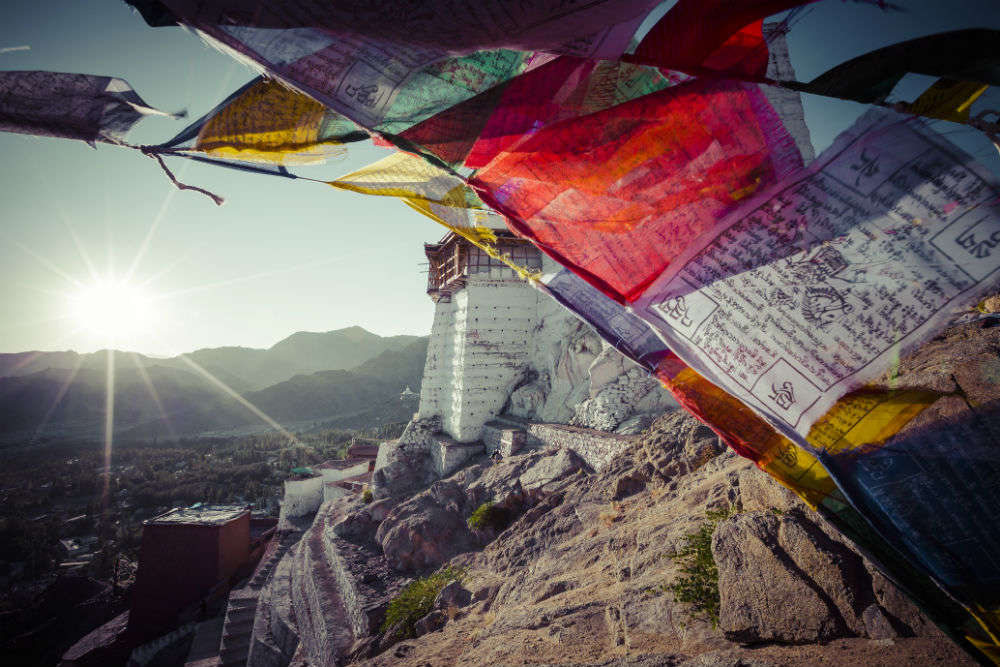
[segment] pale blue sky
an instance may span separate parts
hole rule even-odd
[[[228,200],[221,209],[199,194],[176,191],[154,162],[133,151],[106,146],[94,150],[80,143],[0,133],[0,352],[39,349],[96,350],[103,342],[76,329],[62,295],[73,287],[51,267],[80,281],[89,280],[85,254],[99,272],[127,270],[154,224],[155,228],[135,275],[140,279],[154,277],[145,290],[172,297],[159,300],[157,332],[121,344],[142,353],[165,354],[224,345],[266,347],[297,330],[325,331],[357,324],[381,335],[428,333],[433,307],[424,290],[422,242],[440,239],[443,230],[393,200],[337,191],[318,184],[255,176],[174,159],[170,164],[181,181],[211,189]],[[150,105],[171,112],[185,107],[195,119],[255,74],[180,28],[149,29],[127,6],[114,0],[5,0],[0,5],[0,49],[28,44],[30,51],[0,52],[0,70],[34,69],[111,75],[125,78]],[[807,80],[840,61],[899,40],[943,30],[977,26],[1000,27],[1000,10],[995,0],[964,0],[952,3],[898,1],[910,10],[903,14],[884,14],[868,6],[825,0],[803,18],[788,39],[799,79]],[[807,119],[818,152],[863,109],[859,104],[813,99],[806,100]],[[330,178],[364,165],[387,153],[366,144],[351,144],[347,157],[302,173]],[[187,122],[148,117],[128,137],[134,143],[158,143],[171,137]],[[953,136],[996,170],[996,151],[974,134],[964,130]]]

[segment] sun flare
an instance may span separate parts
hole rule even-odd
[[[121,280],[110,280],[98,280],[81,288],[71,299],[72,314],[80,327],[93,335],[104,339],[109,342],[124,340],[139,334],[150,331],[157,318],[152,297],[139,288]]]

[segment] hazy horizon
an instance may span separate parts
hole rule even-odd
[[[397,336],[406,336],[425,337],[430,335],[429,329],[424,333],[401,333],[383,334],[358,325],[350,325],[324,331],[297,330],[266,345],[260,346],[232,345],[202,346],[178,352],[174,354],[153,354],[137,350],[114,347],[110,348],[106,347],[83,351],[71,348],[53,349],[46,349],[38,348],[18,350],[0,350],[0,354],[24,354],[36,352],[47,353],[64,353],[71,352],[83,355],[104,352],[110,349],[117,353],[142,355],[151,358],[171,358],[183,354],[188,354],[202,350],[226,348],[234,348],[266,350],[294,335],[301,334],[327,334],[354,328],[358,328],[382,338],[389,338]]]

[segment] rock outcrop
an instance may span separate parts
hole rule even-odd
[[[425,487],[437,478],[430,453],[434,434],[440,431],[441,423],[438,417],[433,416],[426,418],[414,418],[407,425],[404,431],[397,440],[384,443],[380,448],[372,481],[374,494],[379,497],[391,495],[397,497],[405,497]]]
[[[512,393],[506,411],[513,416],[542,422],[567,423],[612,432],[625,420],[635,415],[656,414],[677,404],[667,391],[644,370],[637,367],[602,340],[586,325],[567,313],[554,301],[546,305],[533,339],[534,348],[522,382]]]
[[[469,604],[438,605],[420,622],[419,635],[357,664],[362,665],[570,664],[575,665],[753,665],[810,664],[788,658],[808,654],[818,662],[845,656],[855,664],[893,664],[921,655],[933,664],[968,665],[972,662],[822,519],[752,465],[721,446],[713,432],[680,411],[661,416],[610,468],[597,474],[573,461],[568,452],[533,452],[494,466],[469,468],[395,507],[378,530],[383,538],[406,525],[429,527],[439,519],[447,528],[440,542],[459,545],[447,564],[465,570],[461,588],[469,591]],[[713,544],[721,591],[719,628],[675,597],[669,588],[681,574],[672,554],[706,522],[706,509],[734,507],[736,514],[718,523]],[[460,522],[484,498],[520,508],[510,525],[498,534],[477,536]],[[447,552],[438,545],[415,556],[395,544],[407,557],[385,555],[401,565],[444,563]],[[745,647],[745,643],[773,642],[764,648]]]
[[[466,519],[483,503],[490,502],[499,510],[512,516],[523,512],[544,498],[549,489],[588,466],[570,450],[548,450],[515,457],[496,466],[477,465],[466,469],[448,479],[436,482],[427,489],[393,508],[379,525],[375,537],[390,565],[399,571],[415,571],[438,567],[457,554],[477,549],[496,538],[496,530],[489,528],[478,530],[469,526]]]
[[[435,481],[420,467],[407,479],[405,457],[416,456],[434,423],[414,423],[390,471],[410,487],[369,505],[339,498],[324,508],[298,549],[280,563],[257,621],[266,626],[271,660],[250,665],[283,667],[293,645],[297,659],[316,665],[348,663],[366,667],[424,665],[560,664],[581,667],[849,664],[970,665],[974,663],[831,525],[750,463],[722,446],[712,430],[678,410],[661,415],[605,467],[596,472],[566,448],[516,454],[495,465],[476,463],[443,480]],[[940,431],[959,421],[980,424],[985,434],[996,427],[993,408],[1000,373],[996,350],[1000,348],[1000,319],[986,317],[954,326],[897,367],[884,384],[952,392],[911,422],[889,447],[916,430]],[[718,574],[718,626],[695,607],[677,600],[673,588],[684,574],[675,553],[708,524],[707,511],[728,509],[729,516],[719,519],[711,539],[711,557]],[[417,624],[418,637],[398,642],[380,633],[379,619],[393,595],[409,582],[444,565],[464,571],[461,582],[447,587]],[[342,609],[341,627],[351,628],[353,644],[331,631],[331,606],[289,574],[316,553],[326,565],[311,576],[314,591],[329,582]],[[467,522],[473,511],[488,501],[504,512],[502,524],[474,530]],[[582,336],[578,360],[594,351],[588,369],[593,377],[621,377]],[[322,617],[327,639],[305,641],[297,637]],[[527,406],[546,381],[540,372],[520,395]]]

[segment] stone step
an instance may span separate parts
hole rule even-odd
[[[250,643],[249,639],[238,645],[221,648],[220,653],[220,659],[225,662],[233,658],[241,658],[245,661],[246,657],[249,652]]]
[[[219,665],[221,667],[245,667],[247,660],[247,654],[242,656],[232,656],[228,658],[220,658]]]
[[[236,636],[230,636],[224,635],[220,644],[220,654],[228,652],[234,652],[248,649],[251,639],[251,633],[247,632]]]
[[[257,604],[253,604],[245,607],[238,607],[234,610],[231,606],[226,613],[226,616],[245,616],[250,613],[251,617],[256,610],[257,612]]]
[[[224,633],[229,634],[238,634],[244,632],[244,631],[249,632],[252,627],[255,617],[253,616],[244,619],[234,620],[227,620],[224,626]]]
[[[255,612],[251,614],[241,614],[238,616],[226,616],[226,624],[222,627],[227,628],[237,628],[253,622],[254,617],[258,614]]]
[[[238,610],[250,607],[256,607],[257,601],[257,597],[240,597],[238,598],[230,598],[227,605],[229,610]]]
[[[252,623],[256,615],[254,612],[252,614],[236,616],[227,616],[224,626],[226,628],[234,627],[235,628]]]
[[[256,615],[249,615],[251,616],[236,618],[227,618],[224,627],[227,630],[231,628],[235,630],[238,630],[245,626],[253,625],[252,624]]]

